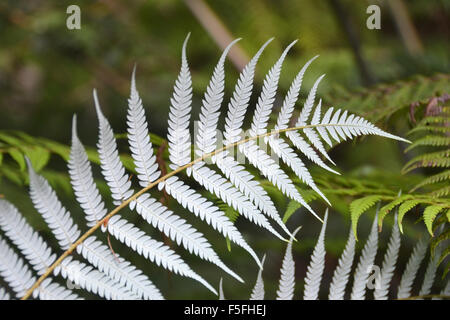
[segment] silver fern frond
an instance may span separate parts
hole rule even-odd
[[[152,144],[150,140],[148,127],[144,108],[136,86],[136,66],[134,66],[132,74],[130,96],[128,100],[128,111],[127,115],[128,133],[128,140],[131,154],[135,164],[135,167],[140,186],[143,187],[156,180],[161,174],[156,161],[156,157],[153,152]]]
[[[89,263],[69,258],[55,262],[56,257],[45,244],[23,220],[15,209],[0,201],[7,212],[14,212],[9,218],[0,214],[0,225],[41,277],[29,291],[27,295],[37,286],[50,297],[50,292],[66,295],[52,281],[42,280],[53,271],[106,299],[163,299],[161,292],[143,272],[117,254],[92,233],[100,227],[107,236],[111,235],[142,256],[170,271],[197,281],[217,295],[216,290],[202,277],[192,270],[172,248],[146,234],[140,227],[114,214],[126,206],[136,212],[150,225],[190,253],[217,266],[240,282],[242,278],[224,263],[204,235],[148,192],[153,187],[163,190],[181,205],[224,237],[247,251],[260,267],[258,279],[252,294],[253,298],[263,298],[262,263],[234,224],[215,202],[189,184],[195,180],[205,190],[233,209],[240,215],[279,239],[286,241],[285,234],[293,240],[295,232],[291,233],[284,223],[276,206],[259,180],[259,175],[263,176],[285,196],[300,203],[304,208],[324,223],[306,276],[305,299],[317,299],[324,266],[325,249],[324,242],[327,214],[324,222],[315,212],[287,171],[269,154],[269,150],[282,160],[299,179],[329,204],[327,197],[318,187],[304,162],[304,158],[333,173],[338,173],[324,162],[334,163],[328,155],[324,143],[331,145],[363,135],[377,135],[401,141],[409,141],[383,131],[359,116],[350,115],[345,111],[330,108],[321,116],[322,100],[314,109],[318,87],[324,76],[316,80],[308,95],[294,128],[288,127],[292,117],[306,71],[317,56],[309,60],[296,75],[282,104],[274,129],[269,131],[269,119],[272,112],[281,76],[282,65],[296,41],[289,44],[264,77],[262,88],[255,106],[248,137],[244,137],[244,123],[253,89],[257,62],[272,39],[264,44],[241,72],[228,106],[223,133],[226,146],[218,146],[217,133],[221,107],[224,99],[226,55],[238,39],[229,44],[221,55],[203,96],[200,110],[198,131],[192,146],[190,122],[193,106],[193,89],[186,51],[189,36],[188,34],[181,49],[181,65],[170,102],[167,136],[169,167],[168,174],[155,155],[144,106],[136,85],[136,67],[133,68],[127,112],[127,140],[140,188],[136,190],[133,177],[124,167],[112,127],[102,112],[96,90],[92,91],[98,120],[98,149],[101,171],[116,208],[109,212],[95,183],[89,159],[76,131],[76,118],[73,119],[72,142],[68,166],[71,184],[77,201],[83,210],[90,230],[83,234],[46,179],[36,173],[27,159],[30,182],[30,196],[35,207],[45,220],[66,257],[71,253],[77,253]],[[352,298],[364,298],[365,289],[359,287],[367,280],[366,267],[373,262],[377,248],[377,234],[372,231],[357,270]],[[344,285],[336,286],[330,296],[342,297],[354,253],[354,239],[350,236],[334,278],[341,279]],[[278,296],[282,298],[293,298],[293,274],[292,243],[288,243]],[[387,284],[396,258],[394,248],[383,268]],[[235,149],[257,170],[255,174],[236,158]],[[35,277],[22,270],[26,287]],[[28,288],[21,287],[16,290],[21,293]],[[192,160],[191,152],[200,158]],[[185,168],[187,175],[178,174]],[[432,282],[431,270],[427,282]],[[222,281],[219,290],[223,298]]]
[[[307,273],[305,279],[304,300],[314,300],[318,299],[319,291],[325,265],[325,234],[328,216],[328,210],[326,210],[324,218],[324,222],[321,229],[316,245],[311,256],[311,260],[309,265],[307,269]]]
[[[264,284],[262,276],[262,272],[263,270],[261,267],[258,272],[257,279],[251,293],[250,300],[264,300],[265,291],[264,288]],[[261,261],[262,266],[263,266],[265,261],[266,255],[264,255]]]
[[[182,50],[182,63],[180,72],[175,84],[173,95],[170,101],[168,132],[168,142],[171,165],[172,170],[191,162],[191,144],[189,126],[189,122],[192,105],[192,82],[186,56],[186,47],[190,35],[189,33],[184,42]]]
[[[388,245],[387,250],[385,254],[378,283],[376,283],[374,293],[374,298],[377,300],[388,300],[389,288],[394,272],[396,265],[401,243],[400,238],[400,233],[397,221],[398,213],[395,213],[395,219],[394,224],[391,235]]]
[[[117,258],[110,250],[109,248],[97,240],[95,236],[91,236],[84,241],[81,245],[77,247],[77,251],[94,266],[107,275],[113,280],[125,285],[137,295],[135,296],[153,299],[162,299],[162,295],[149,279],[139,270],[128,262],[123,260],[118,263]],[[80,231],[72,219],[68,211],[63,207],[56,194],[47,181],[41,176],[36,173],[32,167],[31,163],[27,159],[30,178],[30,194],[36,209],[40,212],[53,232],[58,241],[61,248],[66,249],[78,238],[74,235],[79,235]]]
[[[378,234],[377,225],[378,207],[371,229],[368,239],[364,246],[362,253],[355,272],[353,286],[351,294],[351,300],[364,300],[365,298],[367,281],[370,274],[372,270],[377,252],[378,246]]]
[[[438,245],[439,246],[435,249],[434,256],[430,256],[430,257],[426,270],[422,285],[419,291],[419,296],[424,296],[430,294],[436,275],[438,264],[439,258],[441,254],[442,246]]]
[[[329,300],[344,300],[345,291],[350,275],[351,270],[355,254],[355,248],[356,240],[352,228],[350,228],[348,239],[345,246],[344,250],[339,259],[338,264],[334,272],[333,277],[331,282],[328,296]]]
[[[295,277],[295,265],[292,252],[292,243],[295,236],[301,227],[298,227],[293,233],[290,241],[287,246],[284,258],[283,259],[281,271],[281,275],[277,292],[276,300],[292,300],[294,295]]]
[[[401,299],[403,298],[407,298],[411,295],[411,291],[413,284],[414,280],[419,269],[422,261],[426,255],[428,244],[428,239],[424,237],[417,243],[412,252],[402,276],[398,289],[397,298]]]
[[[217,294],[216,290],[200,276],[191,270],[189,266],[172,250],[161,242],[154,240],[148,236],[140,229],[117,216],[110,218],[106,227],[109,233],[135,251],[159,265],[175,273],[186,276],[198,281],[204,285],[215,294]],[[93,220],[88,217],[92,215],[96,217],[101,215],[105,206],[97,188],[94,182],[91,165],[88,161],[86,152],[77,135],[76,124],[76,118],[74,117],[72,133],[73,133],[72,141],[71,156],[69,163],[71,181],[78,201],[86,213],[88,222]]]

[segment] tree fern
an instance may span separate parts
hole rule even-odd
[[[70,180],[76,198],[85,214],[89,230],[83,233],[62,204],[47,180],[36,172],[32,162],[27,159],[30,182],[30,195],[34,206],[48,224],[64,253],[59,259],[48,263],[39,280],[26,292],[25,297],[29,296],[55,268],[64,276],[106,298],[126,297],[131,298],[162,299],[163,295],[143,272],[116,254],[92,233],[99,228],[113,236],[139,254],[171,271],[198,281],[215,294],[215,289],[184,262],[174,249],[152,238],[133,224],[115,215],[126,206],[137,212],[147,223],[190,253],[212,263],[239,281],[244,280],[222,261],[204,235],[148,192],[153,187],[163,189],[179,203],[230,241],[245,249],[262,269],[262,264],[257,254],[247,243],[234,224],[218,206],[187,184],[194,180],[210,193],[254,224],[265,229],[272,235],[282,240],[294,235],[284,224],[276,207],[261,182],[230,152],[236,147],[256,170],[286,197],[299,203],[322,222],[322,218],[310,206],[287,171],[278,164],[266,150],[270,147],[313,192],[329,203],[325,193],[320,190],[297,151],[329,172],[336,173],[321,157],[334,164],[326,152],[323,141],[329,145],[363,135],[376,135],[405,142],[409,141],[383,131],[362,118],[331,107],[321,117],[322,101],[314,109],[316,92],[323,76],[318,78],[309,93],[294,127],[289,126],[303,77],[313,58],[298,73],[285,99],[274,130],[269,130],[269,116],[273,109],[283,62],[296,41],[290,44],[265,76],[261,92],[257,99],[248,137],[243,136],[243,125],[252,92],[256,64],[270,40],[265,43],[241,73],[229,103],[224,127],[225,147],[217,146],[216,132],[224,95],[225,81],[224,65],[228,51],[235,42],[230,43],[219,59],[203,98],[198,131],[195,136],[195,146],[191,145],[190,122],[192,106],[192,83],[187,57],[188,35],[182,47],[181,67],[170,102],[168,130],[168,155],[170,172],[163,174],[157,163],[142,101],[137,88],[135,68],[132,74],[127,114],[127,140],[131,152],[128,158],[134,165],[139,186],[136,192],[133,177],[119,156],[117,141],[112,128],[102,111],[96,90],[93,95],[98,121],[98,160],[104,180],[116,207],[109,212],[95,184],[88,156],[77,135],[74,117],[69,163]],[[323,270],[324,238],[327,214],[323,226],[306,280],[305,298],[316,298]],[[373,259],[377,236],[371,235],[362,260],[361,269]],[[90,264],[67,258],[74,250]],[[253,297],[262,297],[261,285],[257,285]],[[283,236],[271,224],[272,219],[284,231]],[[356,287],[354,295],[364,297],[363,291]],[[365,270],[358,270],[362,282],[366,277]],[[284,285],[280,287],[280,296],[289,291],[284,290]],[[191,159],[192,149],[197,158]],[[91,289],[90,280],[97,285]],[[81,278],[75,279],[75,270]],[[180,174],[185,168],[187,176]],[[285,271],[291,270],[286,263]]]

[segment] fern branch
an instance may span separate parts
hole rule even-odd
[[[262,277],[262,273],[263,269],[261,267],[258,272],[257,279],[254,287],[252,290],[251,297],[250,295],[250,300],[264,300],[265,291],[264,290],[264,283]],[[266,255],[264,255],[261,261],[261,265],[264,265]]]
[[[398,289],[397,298],[401,299],[403,298],[407,298],[411,296],[411,291],[414,280],[419,269],[422,261],[426,253],[426,250],[428,246],[428,240],[424,237],[416,244],[410,257],[408,260],[407,264],[402,276]]]
[[[330,286],[329,291],[329,300],[344,300],[345,289],[348,282],[355,254],[355,248],[356,240],[352,228],[350,228],[349,236],[343,252],[340,258],[339,257],[338,265],[335,270],[333,276]]]
[[[292,243],[295,236],[301,227],[298,227],[293,233],[291,239],[286,248],[285,255],[283,259],[281,271],[281,275],[277,292],[277,300],[292,300],[294,295],[295,279],[295,263],[293,259],[292,248]]]
[[[375,260],[376,255],[378,246],[378,238],[377,223],[378,209],[371,227],[371,229],[368,240],[365,245],[354,275],[354,281],[352,290],[351,295],[351,300],[364,300],[365,296],[367,281]]]
[[[325,232],[327,223],[328,215],[328,210],[326,210],[324,218],[324,222],[321,229],[320,234],[315,247],[311,256],[311,261],[307,269],[307,273],[305,279],[304,300],[317,300],[319,294],[320,286],[325,266]]]
[[[374,297],[377,300],[388,300],[389,286],[394,273],[400,247],[400,233],[397,221],[397,213],[395,216],[395,220],[385,256],[383,262],[378,284],[375,286]]]
[[[281,134],[285,132],[302,130],[306,128],[327,127],[337,125],[335,124],[319,124],[315,125],[311,125],[274,130],[265,133],[261,135],[249,137],[227,145],[212,152],[204,155],[170,172],[154,181],[138,191],[126,200],[122,202],[107,214],[105,215],[103,219],[98,222],[82,235],[66,249],[66,250],[47,270],[33,285],[24,295],[21,299],[27,299],[37,287],[41,284],[44,279],[50,275],[52,271],[81,244],[91,235],[107,221],[121,210],[129,205],[133,201],[155,186],[169,178],[194,165],[220,153],[245,143],[273,135]]]

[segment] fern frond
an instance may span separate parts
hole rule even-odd
[[[166,192],[173,197],[185,208],[192,212],[202,220],[213,227],[216,230],[224,235],[228,239],[244,249],[259,262],[256,254],[252,248],[247,243],[229,218],[211,202],[204,198],[192,188],[185,184],[176,177],[171,177],[163,183]]]
[[[399,206],[398,215],[398,223],[400,231],[403,233],[403,231],[402,222],[405,215],[407,213],[416,206],[422,202],[421,200],[411,199],[413,200],[408,200],[403,203]]]
[[[286,233],[290,235],[290,232],[282,221],[278,212],[274,204],[264,189],[257,180],[255,180],[253,175],[246,170],[244,166],[240,165],[232,156],[224,156],[225,153],[222,153],[216,157],[216,165],[230,181],[233,185],[241,191],[250,201],[254,203],[257,208],[266,215],[275,221]]]
[[[433,222],[436,217],[445,207],[446,206],[440,205],[433,205],[426,207],[423,213],[423,216],[425,224],[430,234],[433,236],[433,232],[432,228]]]
[[[282,240],[285,240],[269,223],[265,216],[259,212],[255,206],[229,182],[213,170],[205,166],[204,163],[199,163],[194,165],[192,170],[194,179],[209,191],[225,201],[229,205],[235,209],[252,222],[266,229]]]
[[[275,128],[278,129],[283,129],[287,128],[290,120],[292,116],[294,109],[296,101],[297,102],[302,83],[304,75],[306,71],[309,66],[318,56],[317,54],[316,56],[309,60],[302,68],[296,76],[293,81],[283,101],[283,103],[278,116],[277,121]]]
[[[16,294],[17,297],[22,297],[28,289],[36,280],[31,271],[23,259],[17,255],[2,237],[0,237],[0,255],[3,259],[0,259],[0,274]],[[79,299],[79,297],[71,291],[55,283],[49,278],[39,286],[37,291],[34,292],[34,298],[38,297],[43,300],[70,300]]]
[[[183,219],[173,214],[173,212],[165,207],[147,194],[144,194],[135,200],[135,207],[137,212],[151,225],[161,231],[167,236],[178,244],[182,244],[187,250],[203,259],[215,264],[240,282],[243,282],[242,278],[238,276],[235,272],[230,269],[222,262],[203,235],[191,226]]]
[[[352,224],[353,231],[355,235],[356,240],[357,238],[357,224],[360,216],[365,212],[375,205],[380,199],[381,201],[381,196],[379,195],[370,195],[353,201],[350,205],[350,213]]]
[[[112,280],[102,273],[90,266],[78,261],[67,258],[61,264],[61,273],[64,278],[67,278],[74,283],[82,288],[109,300],[136,300],[140,297],[129,291],[124,291],[122,285]]]
[[[267,153],[260,149],[258,145],[257,146],[253,140],[242,145],[239,145],[239,149],[254,167],[258,168],[265,177],[275,186],[290,198],[300,203],[317,218],[322,221],[307,203],[299,193],[292,182],[287,175],[271,157]]]
[[[395,216],[395,220],[392,231],[384,258],[379,278],[379,282],[375,285],[374,298],[377,300],[387,300],[388,298],[389,289],[396,265],[400,247],[400,232],[398,227],[397,218],[397,213]]]
[[[307,273],[305,279],[304,296],[304,300],[317,300],[318,298],[321,283],[324,269],[325,265],[325,232],[327,223],[328,215],[328,209],[325,213],[324,220],[316,245],[311,256],[311,260],[309,266],[308,264]]]
[[[128,100],[128,111],[127,115],[128,133],[128,140],[132,157],[133,158],[140,186],[145,188],[149,183],[154,181],[161,175],[156,162],[156,157],[153,153],[152,144],[150,140],[148,127],[142,102],[136,87],[136,81],[135,77],[136,67],[134,67],[132,75],[130,96]]]
[[[226,144],[231,144],[240,140],[240,135],[242,132],[242,126],[253,88],[253,81],[257,62],[266,47],[273,39],[272,37],[262,46],[246,66],[240,74],[228,106],[227,116],[225,122],[225,127],[224,136]]]
[[[99,137],[97,145],[102,169],[102,173],[111,191],[112,197],[115,205],[120,205],[122,201],[126,200],[133,194],[133,190],[131,188],[131,181],[129,181],[129,177],[120,161],[117,145],[112,129],[109,123],[102,113],[98,99],[96,90],[94,89],[93,94],[97,115],[99,122]]]
[[[440,167],[445,168],[450,167],[450,159],[449,161],[450,153],[450,149],[440,151],[422,154],[415,157],[406,163],[402,169],[402,173],[405,174],[415,169],[423,167]]]
[[[427,239],[424,237],[416,244],[409,258],[401,279],[398,289],[397,298],[407,298],[411,296],[411,291],[413,284],[414,280],[427,251],[428,243]]]
[[[191,156],[189,122],[191,110],[192,96],[192,84],[191,77],[186,56],[186,46],[190,35],[189,33],[184,42],[182,49],[182,63],[180,72],[175,84],[173,95],[170,101],[171,103],[169,111],[168,143],[169,147],[169,157],[172,164],[170,166],[173,170],[190,162]]]
[[[371,230],[368,239],[364,247],[359,261],[354,275],[354,281],[352,290],[351,295],[351,300],[364,300],[365,298],[366,286],[368,278],[374,263],[377,251],[378,245],[378,238],[377,223],[378,209],[371,228]]]
[[[344,298],[346,286],[348,282],[355,254],[355,248],[356,240],[352,228],[350,228],[349,236],[342,254],[338,261],[338,265],[335,270],[333,276],[330,286],[328,300],[343,300]]]
[[[264,288],[264,283],[262,277],[262,273],[263,269],[261,267],[258,272],[257,279],[254,287],[252,290],[251,297],[250,295],[250,300],[264,300],[265,291]],[[266,255],[264,255],[261,261],[261,265],[263,266],[265,261]]]
[[[56,256],[47,245],[45,241],[27,224],[26,220],[22,217],[17,208],[6,200],[0,199],[0,227],[5,233],[21,251],[23,255],[27,258],[29,262],[37,273],[39,275],[43,274],[52,264],[55,260]]]
[[[42,274],[48,269],[55,259],[55,255],[45,242],[41,236],[36,232],[32,228],[20,214],[15,206],[4,200],[0,200],[0,225],[2,229],[6,234],[21,251],[37,273]],[[76,284],[82,286],[85,290],[96,293],[100,290],[106,291],[107,295],[111,296],[124,295],[137,298],[135,295],[129,295],[128,291],[122,286],[114,283],[104,275],[97,271],[92,271],[100,277],[96,280],[96,284],[91,284],[85,285],[77,279]],[[69,299],[78,299],[78,296],[54,283],[48,278],[41,284],[40,299],[53,299],[57,300],[66,298]],[[54,274],[58,274],[60,268],[65,269],[61,272],[64,278],[73,280],[79,276],[77,272],[63,264]],[[93,275],[85,275],[90,277]],[[46,290],[42,290],[45,286]]]
[[[215,150],[217,138],[216,135],[217,126],[220,113],[220,108],[223,100],[225,83],[224,65],[226,56],[233,45],[241,39],[236,39],[227,46],[223,52],[215,68],[202,101],[202,106],[200,112],[198,130],[196,137],[196,147],[199,149],[195,151],[198,156],[202,156]]]
[[[283,259],[281,270],[281,275],[277,292],[276,300],[292,300],[294,295],[295,279],[295,263],[293,259],[292,248],[292,243],[295,236],[301,227],[299,227],[294,231],[286,249],[285,255]]]
[[[4,239],[0,237],[0,255],[3,259],[0,259],[0,274],[16,294],[17,298],[23,296],[28,288],[35,282],[35,279],[31,272],[22,259],[12,250]],[[35,296],[39,292],[35,291]]]
[[[257,102],[255,111],[252,122],[250,131],[250,135],[254,136],[259,135],[266,133],[266,129],[268,124],[269,117],[273,106],[280,76],[282,65],[288,52],[291,48],[297,41],[296,39],[285,49],[280,57],[267,74],[264,80],[262,90]]]
[[[441,254],[442,246],[438,246],[434,252],[434,256],[430,256],[430,258],[421,287],[419,291],[419,295],[426,295],[430,294],[431,288],[434,282],[436,274],[437,269],[439,265],[438,262]]]
[[[214,293],[217,294],[215,290],[201,277],[191,270],[189,266],[172,250],[162,243],[152,239],[139,229],[126,221],[117,217],[112,217],[108,223],[107,228],[110,233],[122,242],[143,256],[171,271],[181,275],[186,276],[198,281]],[[104,204],[94,183],[92,173],[92,169],[88,161],[86,153],[76,133],[76,122],[74,117],[71,158],[68,165],[72,167],[71,176],[72,184],[75,188],[80,188],[75,191],[78,202],[87,209],[94,208],[104,208]],[[92,214],[96,216],[98,209],[91,209]],[[148,179],[148,174],[144,176]],[[83,199],[88,199],[84,203]]]
[[[84,241],[81,245],[77,247],[77,251],[94,266],[114,280],[125,285],[138,296],[150,299],[161,299],[162,295],[149,279],[139,270],[126,261],[116,262],[117,257],[113,255],[108,247],[104,245],[93,236],[91,236]],[[43,177],[35,173],[27,158],[30,180],[30,194],[36,209],[40,212],[56,237],[61,248],[66,249],[75,241],[80,233],[80,231],[70,216],[69,212],[61,204],[54,191]]]
[[[69,162],[68,165],[71,184],[78,202],[84,211],[88,226],[93,226],[106,215],[107,211],[97,188],[94,182],[92,171],[86,152],[81,142],[78,137],[77,132],[76,116],[74,114],[72,124],[72,143]]]
[[[443,146],[449,146],[450,144],[450,137],[441,136],[437,135],[428,135],[415,141],[407,148],[406,147],[405,152],[411,151],[411,150],[421,146],[432,146],[436,147]]]
[[[80,235],[80,231],[75,224],[72,219],[69,213],[61,204],[54,191],[43,177],[35,173],[28,158],[26,158],[29,173],[30,183],[30,196],[36,209],[43,217],[53,232],[61,248],[66,249],[76,241]]]
[[[132,189],[132,180],[124,168],[133,169],[131,162],[126,166],[122,163],[112,128],[101,110],[96,91],[92,92],[99,123],[99,136],[97,145],[102,172],[116,207],[108,213],[95,185],[88,159],[75,130],[69,168],[76,196],[85,212],[91,228],[80,237],[80,231],[46,180],[36,174],[29,163],[31,190],[34,205],[46,220],[62,248],[66,250],[60,259],[56,260],[27,292],[25,298],[70,254],[76,250],[102,273],[120,285],[134,297],[158,299],[163,298],[159,291],[143,273],[119,257],[92,235],[100,227],[117,237],[121,242],[166,268],[199,281],[215,293],[214,288],[196,274],[168,247],[152,239],[131,223],[113,216],[126,206],[140,214],[147,222],[193,254],[216,265],[238,280],[243,280],[221,261],[211,245],[201,233],[146,192],[156,186],[174,197],[179,203],[225,236],[228,241],[233,241],[249,252],[261,268],[261,264],[256,254],[243,239],[227,215],[175,175],[186,169],[187,177],[191,177],[231,210],[267,230],[280,239],[285,240],[269,223],[268,218],[273,219],[291,236],[272,201],[260,182],[233,158],[231,152],[236,146],[254,168],[272,184],[273,188],[300,204],[321,220],[308,203],[319,195],[328,202],[313,180],[311,175],[296,151],[303,153],[308,159],[329,171],[338,173],[323,162],[322,157],[332,162],[326,151],[322,140],[331,145],[331,138],[337,143],[363,135],[376,135],[407,142],[406,140],[383,131],[359,116],[351,115],[344,111],[331,108],[321,117],[321,100],[314,110],[316,92],[323,75],[315,83],[308,95],[295,128],[287,128],[301,85],[305,71],[314,58],[305,65],[296,77],[284,101],[275,132],[267,132],[269,118],[278,88],[283,61],[294,42],[289,45],[264,78],[263,86],[257,101],[248,139],[241,136],[244,119],[252,92],[256,63],[270,40],[264,44],[241,73],[228,107],[224,133],[227,146],[216,148],[216,133],[220,109],[224,95],[225,78],[224,65],[228,51],[235,42],[231,43],[222,53],[205,92],[200,113],[200,126],[195,138],[196,148],[192,148],[189,124],[192,110],[192,82],[186,55],[188,35],[183,43],[180,72],[176,81],[170,103],[168,131],[168,151],[171,171],[162,177],[153,150],[143,105],[136,87],[135,70],[133,70],[127,116],[128,140],[134,165],[141,188],[136,192]],[[293,171],[299,178],[291,178],[257,141],[268,144]],[[324,255],[324,224],[321,233],[314,255]],[[306,183],[313,190],[307,190],[307,202],[295,184],[299,181]],[[222,172],[226,179],[206,162],[209,158]],[[318,280],[309,275],[310,287]],[[191,161],[191,150],[200,157]],[[319,294],[312,289],[311,295],[305,289],[305,296]],[[92,271],[78,265],[79,270]]]

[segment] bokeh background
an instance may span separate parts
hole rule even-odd
[[[265,51],[258,65],[255,89],[259,91],[265,73],[292,40],[299,40],[289,53],[283,68],[280,84],[280,96],[286,92],[292,79],[305,62],[315,55],[321,55],[306,72],[301,100],[319,75],[326,73],[317,93],[329,105],[333,105],[333,97],[343,92],[409,78],[414,75],[430,75],[449,72],[450,33],[449,22],[450,1],[408,0],[361,1],[339,0],[308,1],[304,0],[247,0],[243,1],[169,0],[87,0],[83,1],[3,0],[0,4],[0,128],[4,130],[20,130],[32,136],[40,136],[68,145],[70,141],[71,115],[78,114],[80,135],[85,145],[94,146],[97,140],[97,122],[92,97],[92,89],[97,88],[104,112],[116,132],[126,132],[125,116],[132,68],[137,63],[137,84],[147,112],[151,132],[164,137],[166,133],[169,99],[180,65],[181,46],[186,35],[191,32],[187,53],[194,84],[194,120],[197,115],[203,93],[222,49],[232,38],[242,38],[226,65],[226,102],[229,97],[241,68],[266,40],[276,37]],[[405,160],[393,143],[371,139],[369,143],[333,150],[333,156],[343,172],[362,164],[383,164],[395,172],[401,168]],[[274,298],[284,245],[241,222],[250,243],[261,253],[268,252],[268,266],[265,272],[267,298]],[[246,254],[237,249],[228,252],[224,241],[218,239],[220,255],[248,281],[243,286],[228,278],[224,286],[226,295],[233,298],[247,298],[256,278],[257,268]],[[146,271],[169,298],[212,298],[209,294],[191,282],[152,267]],[[300,232],[300,243],[294,247],[299,277],[304,275],[311,251],[320,229],[318,222],[301,212],[289,221],[290,229],[300,224],[311,226]],[[330,276],[348,235],[349,221],[345,215],[331,215],[327,246],[329,252],[325,273]],[[0,192],[20,202],[18,207],[31,213],[31,204],[19,195],[26,190],[2,180]],[[375,3],[381,7],[381,30],[369,30],[366,26],[366,7]],[[69,30],[66,26],[66,7],[76,3],[81,9],[81,30]],[[215,274],[217,269],[194,259],[192,265],[202,275]],[[62,193],[66,205],[81,214],[70,195]],[[49,165],[62,170],[65,165],[61,160],[51,158]],[[361,220],[361,232],[366,236],[371,220]],[[45,232],[42,221],[29,217],[34,224]],[[411,247],[412,241],[407,242],[405,252]],[[301,283],[296,290],[297,296],[302,290]],[[208,280],[216,281],[215,276],[206,276]],[[387,240],[388,229],[381,239]],[[385,150],[381,160],[379,151]],[[425,231],[417,226],[417,233]],[[136,261],[145,268],[144,261]],[[215,234],[206,232],[212,239]]]

